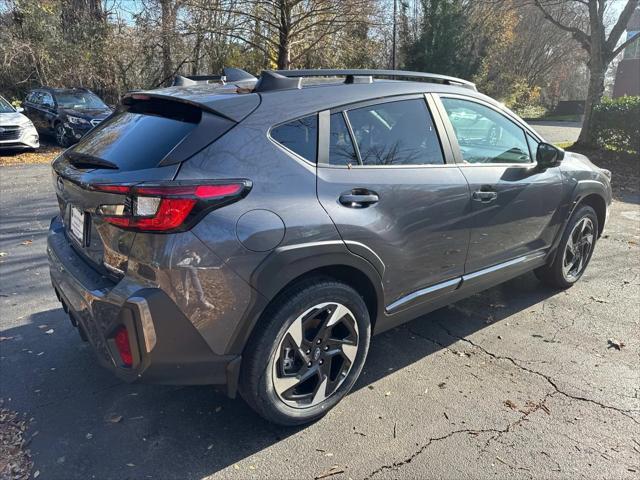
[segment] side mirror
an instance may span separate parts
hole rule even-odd
[[[16,112],[18,113],[22,113],[24,112],[24,108],[20,107],[16,107]]]
[[[564,157],[564,150],[547,143],[542,142],[538,146],[536,154],[536,160],[539,167],[544,168],[551,168],[559,165]]]

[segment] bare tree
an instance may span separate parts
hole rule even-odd
[[[233,2],[219,2],[218,6],[211,6],[236,16],[239,21],[226,32],[231,38],[239,40],[262,52],[280,69],[287,69],[294,65],[319,43],[326,38],[339,32],[351,23],[361,21],[367,7],[372,0],[240,0]]]
[[[562,2],[555,0],[533,0],[534,5],[539,9],[547,20],[560,29],[570,33],[586,52],[588,57],[587,63],[590,75],[587,96],[585,104],[585,113],[584,120],[578,143],[587,146],[592,146],[594,142],[594,135],[592,119],[594,108],[601,101],[604,91],[604,84],[607,68],[613,59],[628,45],[640,37],[640,32],[619,44],[620,39],[632,14],[639,4],[638,0],[628,0],[607,36],[607,29],[605,12],[613,0],[566,0]]]

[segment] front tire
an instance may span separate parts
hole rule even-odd
[[[70,145],[70,141],[67,136],[66,131],[62,123],[58,122],[55,126],[55,130],[54,128],[56,142],[61,148],[66,148]]]
[[[587,267],[594,250],[598,234],[598,218],[593,208],[587,205],[583,205],[574,212],[568,223],[559,245],[553,263],[546,265],[535,270],[536,276],[545,283],[553,287],[565,289],[570,287],[580,279]]]
[[[349,285],[327,278],[308,279],[285,291],[266,312],[261,324],[256,327],[244,351],[240,383],[240,393],[245,400],[256,412],[269,421],[286,426],[301,425],[318,419],[323,416],[332,408],[350,391],[362,370],[369,347],[371,332],[369,313],[362,297]]]

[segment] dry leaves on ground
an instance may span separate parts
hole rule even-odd
[[[27,441],[25,437],[26,430],[28,425],[26,420],[16,412],[2,407],[2,402],[0,399],[0,480],[19,480],[28,479],[33,465],[27,445]]]

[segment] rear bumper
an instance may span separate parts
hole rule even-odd
[[[240,362],[240,355],[215,355],[200,334],[170,298],[160,288],[149,288],[143,285],[135,286],[126,276],[118,284],[101,275],[85,262],[71,246],[67,238],[60,217],[52,219],[47,246],[52,284],[58,297],[69,314],[73,323],[84,331],[101,364],[125,381],[170,384],[211,384],[226,385],[228,394],[233,397],[236,393]],[[130,368],[123,365],[112,335],[122,326],[126,326],[133,355],[133,364]],[[121,292],[136,292],[126,296]]]

